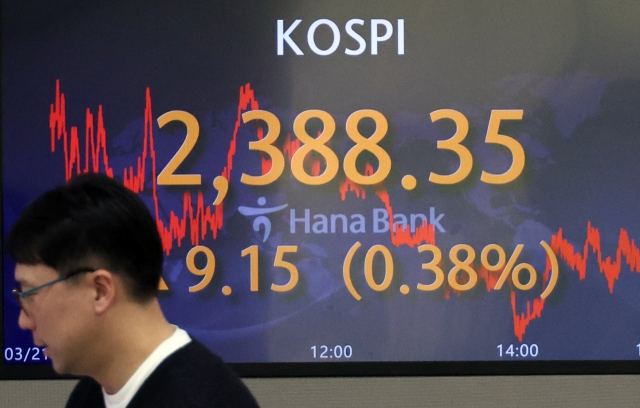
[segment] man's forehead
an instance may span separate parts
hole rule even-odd
[[[17,263],[15,269],[14,274],[15,280],[19,283],[27,283],[38,282],[44,279],[54,278],[58,276],[58,274],[55,269],[42,264],[32,265],[23,264]]]

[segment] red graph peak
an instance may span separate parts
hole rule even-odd
[[[214,240],[224,223],[223,204],[218,205],[213,212],[210,205],[205,205],[203,193],[198,191],[195,203],[190,192],[186,191],[183,196],[182,211],[176,214],[173,210],[169,211],[169,220],[166,222],[160,218],[157,185],[157,174],[156,153],[153,134],[153,121],[151,92],[148,87],[145,94],[144,125],[142,150],[129,166],[122,169],[123,184],[132,191],[139,193],[145,190],[147,177],[151,180],[152,195],[154,204],[154,214],[165,252],[168,256],[175,243],[180,246],[189,229],[191,245],[197,245],[210,232]],[[90,109],[86,110],[84,150],[84,168],[82,164],[81,144],[77,126],[67,127],[65,94],[61,92],[60,81],[56,80],[55,101],[50,107],[51,151],[55,153],[57,142],[62,141],[64,156],[65,179],[68,180],[75,174],[101,171],[110,177],[114,177],[114,171],[109,165],[108,145],[102,106],[98,106],[97,121]],[[221,175],[230,180],[237,143],[237,134],[242,122],[241,116],[244,111],[258,109],[259,104],[249,83],[240,88],[237,115],[227,154],[227,160]]]

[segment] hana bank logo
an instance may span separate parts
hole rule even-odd
[[[287,207],[289,204],[284,204],[279,206],[267,208],[250,207],[244,206],[239,206],[238,210],[242,215],[249,216],[258,216],[254,219],[253,226],[253,230],[258,233],[260,232],[260,227],[264,227],[263,234],[263,242],[265,242],[269,237],[271,230],[271,220],[264,215],[267,214],[274,213]],[[263,207],[266,203],[266,197],[261,197],[257,200],[260,207]]]

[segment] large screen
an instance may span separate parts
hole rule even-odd
[[[168,320],[185,329],[245,375],[464,374],[569,372],[640,373],[640,41],[639,11],[635,2],[541,1],[142,1],[66,1],[2,1],[2,222],[4,237],[29,200],[83,172],[103,172],[139,194],[156,220],[166,254],[159,301]],[[19,307],[12,297],[14,264],[4,255],[2,273],[2,378],[46,377],[49,363],[28,332],[17,327]]]

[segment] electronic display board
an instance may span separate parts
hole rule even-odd
[[[355,1],[292,2],[228,1],[117,1],[101,4],[75,1],[15,3],[2,1],[2,220],[4,237],[26,203],[81,172],[104,172],[139,194],[156,219],[166,255],[160,301],[168,320],[182,327],[246,375],[355,375],[640,372],[640,222],[637,216],[640,138],[640,32],[632,9],[600,6],[591,2]],[[28,332],[18,328],[12,262],[4,256],[2,283],[2,378],[45,376],[47,360]]]

